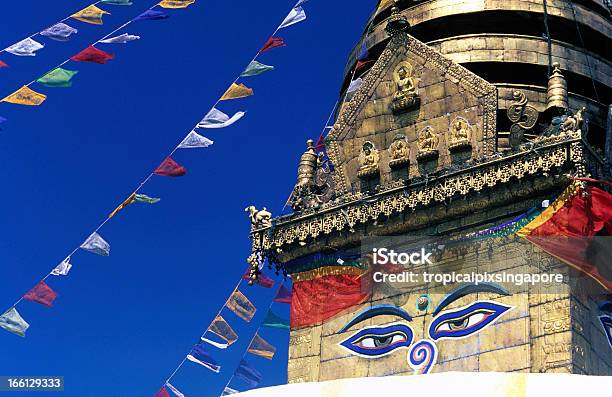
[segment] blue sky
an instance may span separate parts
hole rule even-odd
[[[310,0],[305,6],[309,20],[280,32],[289,46],[263,54],[259,61],[276,66],[276,71],[242,81],[255,90],[254,97],[222,104],[219,108],[228,113],[245,109],[248,115],[233,127],[205,134],[216,142],[208,149],[181,151],[173,157],[189,170],[184,178],[155,177],[141,192],[163,199],[157,206],[134,205],[119,214],[99,232],[112,246],[108,259],[81,251],[72,258],[74,266],[68,278],[52,277],[48,282],[60,295],[52,309],[25,300],[17,308],[31,326],[25,339],[0,331],[0,375],[64,375],[67,396],[152,396],[206,328],[242,274],[249,251],[249,223],[243,208],[252,203],[278,214],[295,181],[298,158],[305,148],[305,139],[317,137],[337,97],[347,54],[359,39],[375,0],[362,2]],[[185,10],[169,10],[170,20],[136,22],[123,32],[142,36],[141,40],[124,45],[99,46],[117,56],[108,65],[69,63],[65,68],[79,71],[72,88],[31,87],[49,96],[46,102],[38,108],[0,103],[0,115],[9,119],[0,133],[0,166],[1,256],[0,305],[3,311],[32,287],[88,235],[103,218],[126,197],[202,117],[289,11],[295,0],[246,1],[230,0],[201,0]],[[3,98],[155,3],[135,0],[133,7],[101,6],[110,13],[101,27],[69,20],[80,31],[70,42],[60,43],[36,37],[47,46],[34,57],[18,57],[5,53],[0,56],[11,68],[0,70],[0,94]],[[189,362],[172,382],[188,395],[216,396],[224,386],[268,306],[272,291],[242,287],[260,309],[251,325],[229,313],[226,317],[242,338],[226,352],[214,352],[225,368],[219,376]],[[83,0],[26,0],[4,3],[0,15],[1,49],[91,3]],[[262,335],[279,348],[274,362],[251,356],[248,360],[265,375],[263,386],[286,383],[288,331],[263,330]],[[275,306],[275,311],[288,317],[288,306]]]

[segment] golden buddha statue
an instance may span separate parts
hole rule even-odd
[[[412,75],[412,66],[407,62],[402,62],[398,67],[395,73],[394,79],[395,79],[397,86],[397,90],[393,96],[392,108],[394,112],[400,112],[408,110],[412,108],[417,104],[418,98],[418,90],[416,82]]]
[[[435,156],[439,150],[437,149],[438,143],[438,138],[433,127],[427,126],[419,132],[418,136],[418,140],[419,152],[416,159],[422,159]]]
[[[363,177],[371,176],[379,172],[379,165],[380,157],[378,151],[372,142],[366,141],[363,146],[361,152],[359,156],[359,161],[360,167],[358,171],[358,176]]]
[[[409,147],[404,134],[397,134],[389,148],[391,160],[390,159],[389,166],[392,168],[400,166],[409,162]]]
[[[454,149],[470,145],[471,133],[472,128],[467,120],[461,117],[457,117],[451,124],[449,142],[449,149]]]

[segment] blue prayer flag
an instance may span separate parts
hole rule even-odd
[[[251,387],[255,387],[261,382],[262,378],[261,373],[253,368],[243,359],[240,364],[235,373],[235,376],[240,379],[241,379]]]
[[[204,348],[202,344],[197,344],[188,355],[187,359],[191,361],[201,365],[207,368],[216,373],[220,372],[221,367]]]
[[[147,10],[135,18],[134,21],[143,20],[156,20],[165,19],[169,17],[170,16],[166,13],[162,11],[156,10]]]

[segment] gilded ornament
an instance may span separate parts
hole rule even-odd
[[[358,172],[358,176],[364,178],[372,176],[379,172],[379,164],[380,158],[379,153],[372,142],[366,141],[363,146],[361,152],[359,156],[359,161],[360,167]]]
[[[271,213],[267,211],[266,207],[263,208],[263,210],[257,210],[255,206],[252,205],[246,208],[245,207],[245,212],[249,212],[249,217],[253,228],[268,228],[272,226],[272,222],[271,221],[272,217]]]
[[[568,116],[566,120],[561,124],[560,128],[560,132],[564,133],[569,132],[575,132],[579,131],[582,127],[584,120],[584,114],[586,111],[586,107],[583,107],[577,111],[574,115]]]
[[[514,102],[507,108],[507,118],[514,123],[510,128],[510,145],[514,150],[518,149],[523,139],[524,132],[533,128],[537,122],[539,113],[536,108],[528,104],[528,101],[525,94],[522,91],[516,90],[513,93],[513,98]]]
[[[461,117],[457,117],[452,121],[449,135],[449,150],[453,151],[453,150],[462,148],[470,146],[470,144],[472,133],[472,127],[467,120]]]
[[[553,71],[549,78],[547,90],[547,109],[555,108],[563,112],[568,109],[568,99],[567,82],[561,71],[560,64],[556,62],[552,64]]]
[[[397,134],[389,148],[391,161],[389,163],[390,168],[395,168],[403,166],[409,163],[409,147],[404,134]]]
[[[418,143],[419,151],[417,155],[417,160],[422,160],[438,156],[438,142],[439,140],[432,126],[427,126],[419,132],[418,137]]]
[[[417,82],[413,76],[413,66],[405,60],[398,65],[394,73],[394,79],[397,86],[397,90],[393,96],[392,105],[393,112],[400,113],[414,108],[418,105],[419,101]]]

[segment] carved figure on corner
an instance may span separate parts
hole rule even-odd
[[[363,146],[361,152],[359,156],[359,161],[360,167],[358,173],[359,177],[366,177],[374,175],[378,173],[379,169],[379,164],[380,158],[379,153],[372,142],[366,141]]]
[[[566,120],[561,124],[560,129],[561,132],[575,132],[581,129],[584,121],[584,114],[586,111],[586,107],[582,107],[573,115],[568,116]]]
[[[413,66],[409,63],[404,61],[398,65],[394,74],[394,79],[397,86],[397,91],[393,94],[392,110],[397,113],[403,112],[415,108],[419,101],[417,82],[412,75],[413,71]]]
[[[252,205],[246,208],[245,207],[245,212],[249,212],[249,216],[252,226],[257,228],[260,227],[271,227],[272,225],[271,219],[272,215],[265,207],[261,210],[257,210],[255,206]]]

